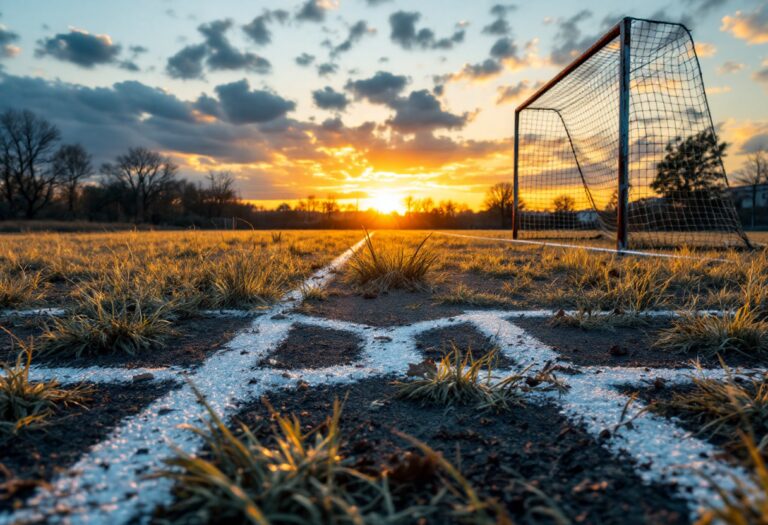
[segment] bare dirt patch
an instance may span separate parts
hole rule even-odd
[[[291,390],[269,395],[269,401],[282,413],[300,415],[308,429],[320,424],[330,412],[333,398],[346,399],[342,421],[342,430],[349,439],[344,451],[360,470],[376,472],[382,468],[392,468],[411,448],[391,431],[397,429],[426,442],[456,464],[459,453],[461,471],[484,497],[494,497],[504,504],[517,523],[542,523],[526,516],[526,506],[532,496],[515,478],[520,477],[549,495],[574,522],[592,524],[615,524],[688,523],[688,509],[683,501],[670,495],[670,487],[644,484],[634,472],[629,458],[614,459],[580,427],[572,424],[552,404],[532,405],[515,409],[507,413],[478,412],[474,407],[428,407],[393,399],[395,388],[388,379],[371,379],[353,385],[317,387],[305,390]],[[237,418],[254,428],[259,439],[270,440],[270,414],[261,402],[256,402],[242,408]],[[395,493],[411,503],[429,498],[429,484],[421,483]],[[434,516],[430,523],[452,522],[445,516]]]
[[[451,351],[454,345],[463,352],[470,351],[473,359],[480,359],[489,352],[497,349],[497,345],[492,337],[487,336],[481,332],[470,323],[459,323],[452,326],[433,329],[419,334],[416,339],[418,348],[424,357],[438,361],[447,353]],[[511,360],[500,353],[496,365],[500,368],[507,368],[513,365]]]
[[[325,328],[298,323],[292,327],[286,339],[259,364],[263,366],[285,369],[320,368],[349,364],[353,362],[359,358],[362,350],[362,340],[352,332]]]

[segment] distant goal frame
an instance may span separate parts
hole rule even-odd
[[[590,193],[574,142],[563,116],[557,108],[531,108],[535,103],[583,65],[618,39],[618,66],[615,74],[618,87],[618,143],[615,162],[615,249],[620,252],[630,250],[630,225],[629,221],[631,152],[630,121],[630,101],[633,77],[632,50],[633,43],[632,36],[633,23],[661,24],[678,27],[685,32],[690,40],[694,64],[700,79],[703,111],[707,126],[711,131],[717,145],[717,137],[706,93],[704,89],[701,68],[692,35],[685,25],[678,23],[631,17],[624,17],[585,51],[566,66],[556,75],[540,87],[514,110],[514,158],[512,218],[512,236],[514,240],[520,239],[521,226],[524,221],[520,208],[521,199],[520,176],[521,117],[524,111],[548,109],[557,113],[567,137],[579,175],[584,185],[585,192],[597,214],[597,209]],[[729,196],[725,195],[722,199],[725,213],[732,215],[733,227],[726,231],[747,248],[752,247],[739,221]],[[728,182],[722,158],[718,157],[719,167],[722,172],[724,187],[728,189]],[[601,236],[608,232],[602,231]]]

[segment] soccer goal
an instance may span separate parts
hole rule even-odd
[[[630,18],[625,18],[515,110],[515,134],[513,233],[514,239],[578,239],[584,245],[602,238],[616,243],[617,250],[690,246],[749,246],[728,192],[728,183],[722,160],[724,152],[713,125],[691,32],[681,24]]]

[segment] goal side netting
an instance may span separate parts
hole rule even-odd
[[[728,183],[722,159],[724,153],[713,126],[694,43],[688,30],[680,24],[626,18],[592,47],[515,111],[515,237],[522,239],[607,239],[621,248],[659,248],[689,246],[742,246],[749,245],[728,192]]]

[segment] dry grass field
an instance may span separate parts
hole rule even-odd
[[[454,232],[382,231],[186,232],[0,234],[0,523],[95,521],[178,523],[486,523],[762,523],[768,499],[765,449],[768,444],[768,252],[675,250],[670,258],[640,257],[500,242],[506,233],[479,230],[464,238]]]

